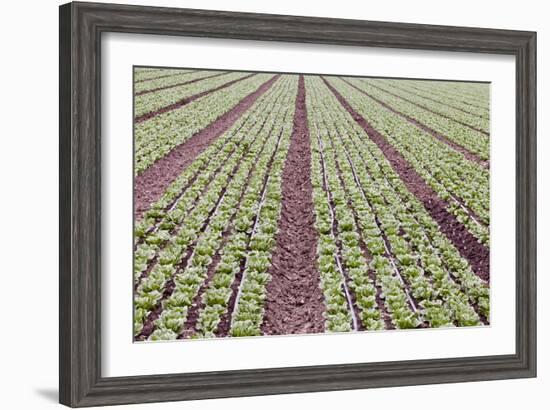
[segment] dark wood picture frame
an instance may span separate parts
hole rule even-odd
[[[532,32],[304,17],[89,3],[70,3],[60,6],[60,287],[60,403],[73,407],[335,390],[534,377],[536,372],[536,33]],[[258,40],[483,53],[508,54],[516,58],[516,150],[516,354],[477,357],[334,365],[107,378],[101,376],[101,303],[101,131],[100,100],[101,35],[107,32],[116,32]]]

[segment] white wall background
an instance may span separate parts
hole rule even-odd
[[[58,151],[58,1],[7,2],[2,8],[3,20],[0,26],[2,43],[0,102],[2,124],[0,137],[1,219],[0,249],[3,262],[0,269],[2,320],[0,359],[2,393],[0,402],[4,408],[53,408],[57,405],[57,314]],[[550,69],[549,39],[550,29],[543,1],[525,0],[521,2],[465,0],[445,3],[438,1],[405,1],[365,2],[341,0],[331,2],[279,0],[266,2],[239,0],[121,1],[125,3],[316,16],[532,30],[538,31],[538,46],[539,224],[538,306],[539,316],[539,377],[535,379],[292,395],[141,405],[124,408],[212,409],[220,407],[245,409],[314,408],[328,409],[349,405],[374,408],[441,409],[488,408],[509,409],[520,408],[546,409],[550,384],[549,323],[550,304],[545,296],[550,290],[549,265],[544,252],[550,245],[544,231],[550,225],[548,192],[550,176],[550,166],[543,161],[550,153],[550,145],[545,137],[550,131],[550,122],[545,118],[550,90],[544,73]]]

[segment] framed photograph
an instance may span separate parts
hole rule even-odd
[[[76,2],[60,6],[60,402],[72,407],[536,377],[536,38],[534,32]]]

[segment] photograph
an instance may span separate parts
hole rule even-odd
[[[357,76],[314,73],[289,73],[223,70],[207,68],[133,66],[133,95],[127,97],[133,113],[133,341],[142,342],[404,330],[432,331],[436,328],[476,327],[490,326],[490,216],[491,82],[476,81]]]

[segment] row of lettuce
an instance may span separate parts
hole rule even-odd
[[[139,82],[140,81],[134,81],[134,93],[136,97],[145,94],[149,94],[157,91],[161,91],[172,88],[180,87],[184,85],[187,85],[192,82],[198,82],[203,81],[213,76],[220,76],[228,73],[224,71],[196,70],[180,70],[182,71],[174,74],[161,75],[156,78]],[[179,90],[185,92],[186,88],[183,87]]]
[[[489,314],[489,290],[487,285],[473,273],[469,265],[441,232],[417,198],[409,192],[376,145],[369,139],[318,77],[308,77],[307,82],[309,130],[314,137],[312,141],[313,155],[312,166],[317,228],[320,232],[319,269],[327,307],[327,327],[332,330],[349,330],[352,323],[346,286],[352,291],[364,329],[378,329],[384,327],[384,317],[389,318],[395,328],[411,328],[425,324],[430,327],[451,326],[468,326],[480,324],[480,315],[487,318]],[[383,301],[383,307],[378,306],[376,298]]]
[[[225,73],[202,71],[190,72],[174,76],[164,77],[154,81],[145,83],[139,83],[135,84],[136,92],[134,99],[134,114],[135,118],[173,104],[197,94],[213,89],[231,81],[245,77],[245,74],[239,73]],[[145,86],[154,88],[146,88],[141,91],[137,91]]]
[[[411,80],[405,81],[398,81],[400,85],[421,94],[425,99],[434,99],[439,102],[470,113],[489,118],[490,108],[490,87],[489,83],[456,82],[440,81]]]
[[[425,91],[412,88],[407,81],[388,80],[378,79],[368,79],[363,82],[375,87],[389,95],[393,95],[409,104],[404,107],[416,106],[422,114],[431,112],[448,119],[451,123],[444,121],[443,124],[436,124],[444,134],[446,128],[452,129],[455,124],[463,125],[474,130],[478,130],[486,136],[490,133],[490,124],[488,112],[473,106],[449,99],[435,96]],[[471,132],[471,139],[478,139],[484,144],[488,143],[486,138],[476,132]],[[469,133],[468,129],[457,126],[455,132],[460,132]],[[484,84],[480,87],[488,87],[488,85]],[[472,144],[471,140],[466,142]]]
[[[170,69],[166,68],[144,67],[134,67],[134,83],[137,84],[145,83],[147,84],[160,78],[164,78],[184,74],[195,70],[187,69]]]
[[[488,247],[490,240],[489,230],[490,220],[490,174],[488,169],[484,169],[480,165],[466,159],[463,155],[418,127],[411,126],[410,122],[387,109],[343,79],[326,77],[330,84],[336,88],[359,114],[363,117],[393,145],[414,168],[435,192],[443,199],[449,202],[449,210],[482,243]]]
[[[182,334],[189,310],[195,303],[205,307],[199,311],[194,338],[213,336],[224,316],[232,318],[231,330],[236,334],[258,332],[262,320],[261,307],[263,303],[269,258],[276,231],[280,205],[280,177],[289,144],[297,85],[296,77],[287,77],[276,82],[236,124],[210,147],[174,182],[165,195],[145,216],[136,229],[135,275],[136,281],[134,334],[140,334],[152,311],[162,312],[154,323],[154,330],[148,337],[152,339],[175,339]],[[235,291],[233,283],[240,280],[237,296],[230,307],[230,300]],[[169,280],[174,282],[173,290],[168,296],[165,291]]]
[[[193,101],[181,108],[173,109],[155,116],[147,120],[134,125],[135,162],[134,171],[136,175],[141,173],[155,162],[169,153],[172,149],[181,144],[200,131],[238,104],[243,98],[257,90],[264,83],[274,76],[270,74],[260,74],[240,73],[221,75],[198,82],[173,89],[168,89],[136,97],[138,99],[143,96],[144,101],[149,101],[157,107],[162,108],[182,99],[217,87],[233,80],[241,80],[228,87],[202,97]]]

